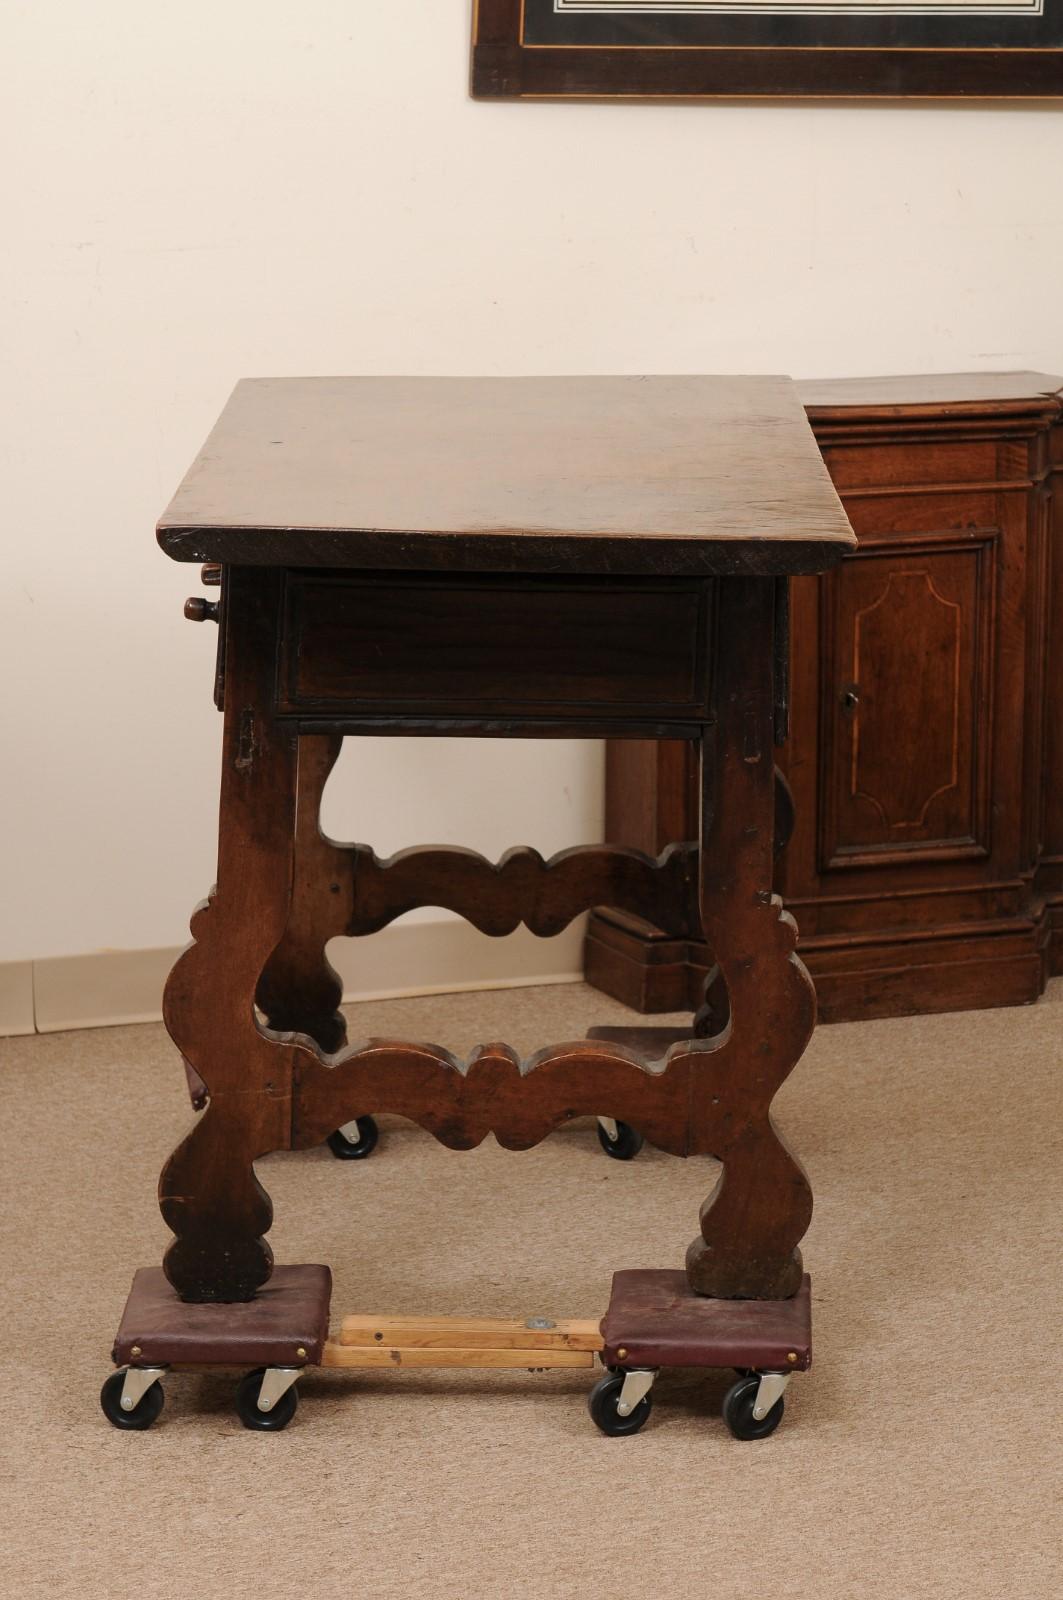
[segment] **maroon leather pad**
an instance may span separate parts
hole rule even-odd
[[[157,1365],[184,1363],[299,1366],[319,1363],[328,1330],[332,1277],[327,1265],[276,1266],[270,1279],[250,1302],[234,1304],[189,1304],[181,1301],[160,1267],[140,1268],[135,1274],[112,1356],[116,1364]]]
[[[811,1279],[806,1273],[795,1297],[780,1301],[714,1299],[693,1294],[682,1270],[624,1270],[614,1275],[609,1306],[601,1325],[605,1346],[601,1357],[607,1365],[636,1366],[746,1367],[789,1371],[807,1370],[811,1364]]]

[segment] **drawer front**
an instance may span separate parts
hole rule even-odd
[[[901,488],[928,484],[941,488],[950,484],[990,483],[996,485],[1028,476],[1028,455],[1023,443],[978,437],[959,440],[937,439],[913,446],[910,442],[845,445],[824,444],[823,452],[832,480],[843,498],[847,489],[872,488]]]
[[[960,532],[975,538],[999,526],[1003,501],[1018,502],[1019,515],[1024,515],[1027,496],[1026,490],[1007,492],[991,489],[984,491],[966,491],[936,494],[931,492],[892,494],[847,495],[843,502],[862,547],[870,542],[894,543],[908,536],[920,541],[929,530]]]
[[[288,576],[277,694],[278,711],[487,717],[492,715],[684,718],[700,718],[706,709],[709,583],[677,581],[409,577],[293,573]]]

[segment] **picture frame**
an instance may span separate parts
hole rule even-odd
[[[1063,100],[1063,0],[475,0],[472,76],[474,98],[740,99],[745,98]]]

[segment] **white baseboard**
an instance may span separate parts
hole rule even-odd
[[[582,918],[554,939],[539,939],[524,929],[505,939],[488,939],[464,922],[453,920],[396,924],[369,938],[334,940],[328,954],[344,983],[346,1000],[380,999],[471,990],[580,981],[584,922]],[[176,948],[112,951],[0,964],[0,1036],[160,1021],[162,986],[180,951]]]
[[[489,938],[460,920],[401,923],[366,938],[336,940],[329,946],[329,957],[344,983],[344,1001],[397,998],[427,994],[581,981],[585,917],[581,917],[560,935],[542,940],[523,927],[507,938]]]
[[[34,1017],[33,966],[31,961],[0,963],[0,1036],[28,1034],[35,1032]]]

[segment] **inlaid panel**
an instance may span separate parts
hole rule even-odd
[[[901,856],[985,854],[990,846],[987,833],[989,654],[995,539],[992,535],[967,541],[931,536],[899,552],[864,550],[834,575],[824,612],[825,671],[823,676],[821,857],[823,869],[895,861]]]

